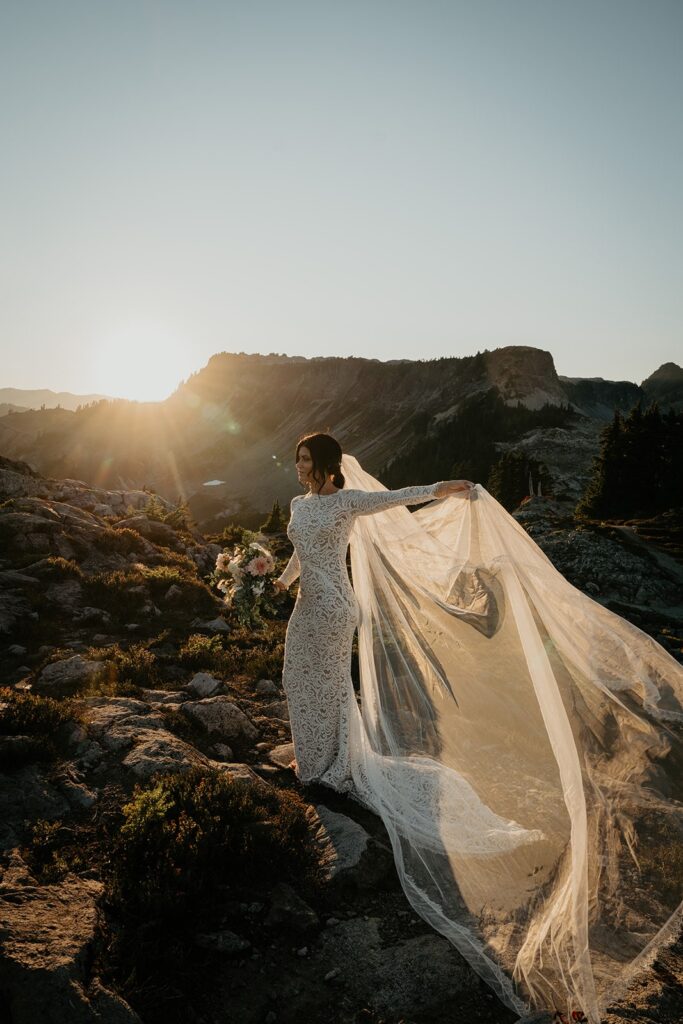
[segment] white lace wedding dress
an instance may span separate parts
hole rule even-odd
[[[350,719],[358,709],[350,672],[353,635],[359,623],[359,606],[347,573],[346,554],[355,516],[377,513],[387,508],[432,500],[437,483],[376,493],[347,489],[324,495],[310,493],[293,497],[287,533],[294,546],[294,552],[280,578],[287,587],[301,575],[296,602],[287,628],[283,672],[283,687],[287,696],[298,777],[303,783],[318,782],[367,800],[368,792],[361,774],[359,788],[355,784],[349,756]]]
[[[301,577],[286,635],[283,678],[300,781],[322,783],[346,794],[382,818],[391,842],[399,879],[415,911],[451,941],[506,1005],[524,1017],[538,1009],[582,1010],[591,1024],[600,1024],[605,1009],[680,931],[683,916],[681,881],[674,868],[683,861],[683,741],[683,667],[651,637],[569,583],[527,533],[479,483],[471,496],[435,499],[436,484],[388,490],[346,453],[341,462],[346,486],[334,493],[293,497],[287,531],[295,550],[280,579],[287,585]],[[351,646],[358,627],[360,706],[351,679]],[[353,588],[346,572],[346,551],[350,542]]]

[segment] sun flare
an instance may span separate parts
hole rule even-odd
[[[158,322],[137,320],[126,324],[117,325],[102,336],[91,352],[92,371],[95,382],[94,389],[110,396],[139,401],[163,401],[194,371],[190,346],[165,324]]]

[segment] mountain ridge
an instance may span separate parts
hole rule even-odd
[[[374,475],[392,460],[413,450],[416,440],[456,419],[461,409],[476,396],[496,392],[507,406],[539,410],[546,406],[572,411],[574,423],[553,427],[552,444],[546,444],[544,429],[533,430],[535,452],[557,452],[557,472],[561,475],[573,464],[572,481],[566,496],[575,498],[597,450],[600,430],[616,408],[628,409],[638,401],[662,396],[673,405],[683,404],[683,369],[665,363],[640,385],[633,382],[559,376],[551,352],[531,346],[508,346],[467,356],[383,361],[356,356],[292,357],[276,354],[218,352],[162,402],[138,402],[103,398],[76,412],[61,408],[8,413],[0,418],[0,454],[22,460],[47,476],[80,479],[99,486],[133,488],[148,485],[171,501],[187,500],[197,521],[255,515],[267,510],[277,496],[282,505],[301,490],[292,467],[296,440],[303,432],[327,430]],[[503,436],[494,440],[503,449],[511,440]],[[453,462],[465,453],[454,449]]]

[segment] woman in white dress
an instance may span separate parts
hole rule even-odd
[[[282,591],[301,575],[296,602],[287,627],[283,671],[283,687],[287,697],[296,759],[291,764],[302,783],[320,782],[339,790],[352,788],[348,749],[349,734],[348,701],[354,697],[350,669],[353,636],[358,624],[358,603],[346,569],[346,553],[355,516],[377,513],[398,505],[410,505],[469,491],[474,485],[469,480],[455,480],[379,492],[345,489],[341,469],[342,449],[330,435],[320,434],[302,439],[297,446],[296,465],[299,482],[307,487],[307,493],[293,498],[287,533],[296,548],[275,587]]]
[[[292,498],[288,530],[295,550],[275,587],[283,591],[300,575],[299,591],[287,629],[283,673],[299,781],[325,783],[381,816],[392,844],[399,880],[415,911],[451,942],[521,1022],[540,1009],[598,1024],[608,1005],[625,995],[631,982],[680,932],[683,915],[680,868],[683,858],[683,667],[649,635],[570,584],[517,521],[479,484],[457,480],[387,490],[327,433],[302,437],[295,448],[298,476],[308,493]],[[360,707],[351,680],[351,645],[358,627]],[[346,572],[346,550],[350,542],[353,588]]]

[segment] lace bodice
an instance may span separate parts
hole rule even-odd
[[[396,506],[425,502],[434,498],[441,481],[427,485],[415,485],[393,490],[371,491],[344,488],[332,493],[321,495],[311,492],[293,497],[290,504],[290,520],[286,532],[294,546],[294,552],[279,579],[287,587],[301,574],[303,584],[320,584],[325,580],[335,588],[350,586],[346,568],[346,553],[354,518],[359,515],[375,514]]]

